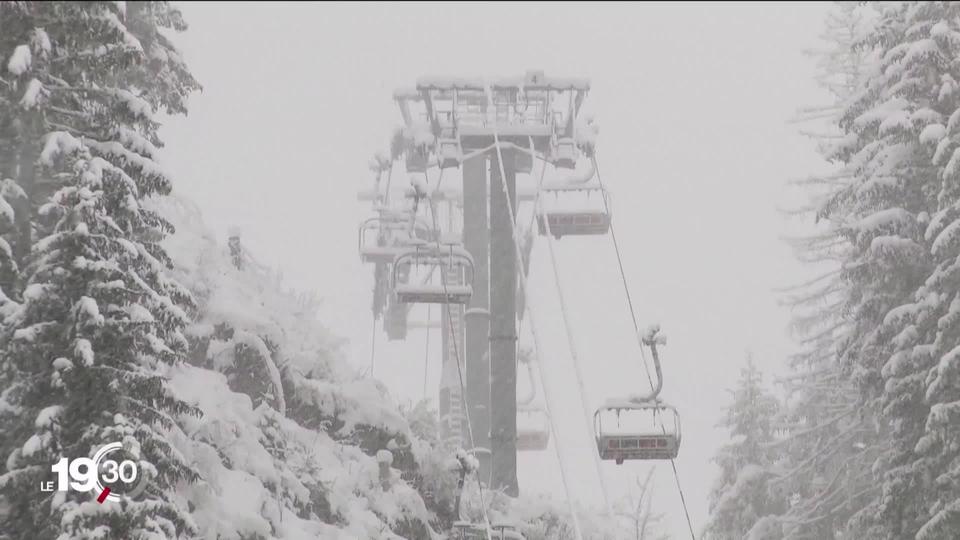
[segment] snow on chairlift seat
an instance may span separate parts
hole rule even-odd
[[[653,401],[640,403],[629,400],[610,400],[598,409],[594,416],[596,439],[599,455],[602,460],[612,460],[621,465],[626,460],[663,460],[677,458],[681,441],[680,417],[675,408],[661,401]],[[649,427],[635,427],[625,430],[620,427],[621,414],[653,420]],[[617,423],[617,428],[611,428],[608,422],[605,428],[604,421]],[[672,422],[667,422],[667,417],[672,417]]]
[[[361,261],[365,263],[387,264],[392,262],[396,257],[404,248],[401,246],[368,246],[360,248]]]
[[[396,257],[413,245],[413,240],[408,233],[409,225],[409,214],[405,222],[396,216],[381,214],[380,217],[369,218],[360,224],[358,247],[362,262],[367,263],[388,264],[393,262]],[[384,232],[389,236],[385,245],[379,243]],[[372,242],[369,233],[373,231],[377,231],[377,236]]]
[[[413,248],[409,248],[394,259],[394,282],[393,286],[396,300],[401,303],[420,303],[467,304],[472,296],[472,284],[474,273],[473,257],[460,244],[438,245],[422,243]],[[466,283],[462,284],[422,284],[410,282],[400,284],[397,279],[399,270],[404,267],[415,266],[459,267],[464,270]]]
[[[425,303],[448,304],[467,304],[472,296],[472,287],[468,285],[416,284],[409,283],[396,285],[395,290],[397,301],[401,303]]]
[[[556,186],[547,186],[542,189],[544,195],[553,195],[557,198],[561,197],[570,198],[573,193],[583,193],[572,197],[582,198],[576,206],[552,204],[548,197],[543,197],[540,211],[537,216],[539,233],[545,236],[548,232],[558,239],[564,236],[603,235],[609,231],[612,220],[612,215],[609,192],[599,185],[565,184]],[[599,197],[594,197],[593,193],[598,193]]]

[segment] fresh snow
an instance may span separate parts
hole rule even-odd
[[[24,444],[21,449],[21,454],[25,457],[29,457],[42,449],[43,445],[41,437],[37,434],[33,434]]]
[[[68,370],[74,367],[73,362],[66,358],[62,357],[58,357],[52,362],[52,366],[57,370]]]
[[[22,108],[28,110],[35,108],[38,104],[38,101],[43,92],[44,88],[42,84],[39,80],[35,78],[30,80],[19,103]]]
[[[59,416],[63,409],[61,405],[54,405],[42,409],[38,414],[35,420],[35,427],[40,428],[50,428],[57,417]]]
[[[48,133],[45,137],[44,146],[40,155],[40,162],[49,167],[53,167],[58,157],[72,153],[81,149],[82,145],[79,139],[64,131],[55,131]]]
[[[32,59],[30,48],[28,45],[18,45],[15,49],[8,61],[7,66],[7,70],[13,75],[18,76],[27,71],[31,67]]]
[[[94,354],[92,346],[89,340],[82,338],[77,338],[74,343],[74,352],[81,360],[85,366],[92,366],[94,363]]]
[[[104,324],[104,318],[101,314],[97,303],[94,299],[87,296],[82,296],[76,304],[77,315],[83,315],[82,322],[86,324],[93,324],[98,326]]]
[[[48,33],[42,28],[37,27],[33,29],[31,43],[33,45],[33,49],[40,52],[40,56],[49,55],[52,51],[52,45]]]

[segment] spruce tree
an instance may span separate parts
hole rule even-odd
[[[880,18],[853,41],[852,50],[866,58],[855,92],[845,100],[835,124],[839,134],[824,146],[825,156],[838,166],[838,172],[826,179],[826,193],[817,193],[813,208],[818,218],[828,223],[826,232],[806,247],[813,256],[822,255],[838,263],[834,273],[820,282],[836,323],[813,337],[832,347],[837,356],[823,355],[822,384],[802,384],[836,391],[836,415],[819,421],[814,444],[793,457],[818,483],[807,486],[786,517],[796,536],[834,537],[837,533],[876,538],[950,538],[956,523],[950,513],[950,469],[953,459],[945,405],[954,402],[956,383],[949,374],[950,354],[957,337],[952,328],[951,305],[956,287],[952,267],[952,226],[957,198],[953,130],[956,121],[956,58],[958,53],[957,6],[943,2],[909,2],[879,5]],[[817,410],[817,406],[803,406],[797,410]]]
[[[921,212],[915,212],[916,230],[910,238],[921,246],[924,265],[924,282],[904,303],[887,314],[878,335],[889,342],[892,352],[879,357],[884,387],[881,401],[885,418],[891,427],[893,441],[883,459],[883,481],[872,531],[878,537],[899,538],[908,537],[926,540],[955,538],[960,526],[960,484],[957,479],[960,450],[957,426],[960,383],[957,373],[957,353],[960,342],[960,267],[956,261],[960,251],[960,140],[960,94],[956,91],[960,73],[955,60],[960,54],[960,6],[945,2],[904,4],[886,10],[881,29],[869,38],[886,52],[878,74],[871,80],[861,114],[883,114],[888,134],[882,139],[886,146],[901,149],[906,158],[898,181],[913,185],[924,205]]]
[[[723,540],[743,538],[761,517],[782,513],[786,500],[772,494],[768,485],[772,475],[771,468],[778,456],[774,447],[774,419],[780,404],[762,385],[761,375],[749,357],[746,365],[741,371],[741,376],[736,389],[732,391],[733,400],[721,424],[728,429],[730,442],[721,447],[714,459],[720,468],[721,474],[711,492],[711,519],[706,530],[710,539]]]
[[[165,432],[175,427],[177,416],[193,410],[169,394],[163,375],[168,366],[182,361],[187,346],[182,330],[189,321],[190,294],[166,274],[171,262],[157,242],[172,229],[160,216],[140,206],[145,198],[170,192],[170,179],[155,163],[159,142],[154,112],[184,113],[187,94],[199,87],[161,28],[185,29],[180,13],[165,2],[109,3],[0,3],[0,52],[5,68],[0,76],[0,103],[5,104],[3,123],[16,142],[16,180],[26,197],[16,209],[16,233],[13,254],[21,269],[17,307],[5,316],[0,361],[7,383],[2,420],[5,461],[0,478],[0,487],[9,507],[0,528],[13,538],[179,538],[195,531],[186,509],[176,504],[173,489],[178,482],[195,480],[196,474],[166,442]],[[150,485],[138,500],[120,502],[121,510],[97,503],[89,493],[60,492],[50,495],[37,491],[40,481],[50,478],[50,466],[61,457],[89,457],[102,445],[119,440],[138,459]]]

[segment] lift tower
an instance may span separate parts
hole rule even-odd
[[[514,232],[517,206],[516,172],[530,173],[534,155],[558,168],[574,168],[577,156],[575,119],[590,85],[586,79],[545,77],[542,71],[528,71],[524,76],[490,81],[474,78],[423,77],[418,80],[416,88],[394,92],[410,143],[406,162],[429,164],[432,158],[441,169],[463,167],[464,242],[474,261],[476,271],[466,331],[466,399],[473,429],[473,446],[481,460],[481,478],[487,480],[483,448],[490,450],[489,486],[515,496],[518,492],[516,469],[516,347],[517,333],[516,288],[518,263]]]

